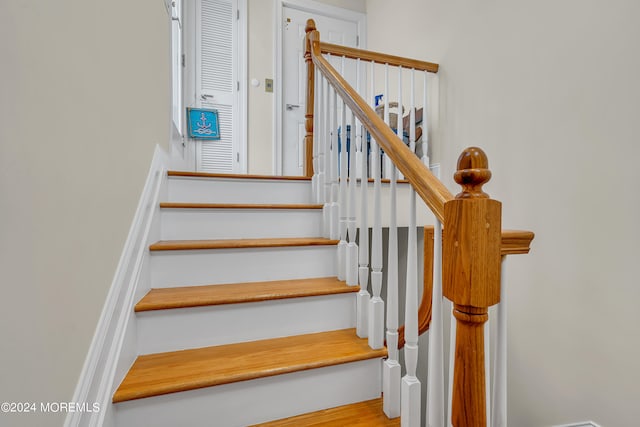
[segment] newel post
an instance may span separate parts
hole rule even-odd
[[[462,186],[462,192],[445,204],[444,214],[447,237],[444,241],[443,255],[443,295],[454,303],[453,313],[457,321],[452,412],[452,423],[454,427],[486,427],[486,400],[484,348],[484,324],[488,319],[488,307],[498,303],[500,298],[501,224],[501,203],[491,199],[482,190],[482,185],[489,181],[491,175],[486,154],[480,148],[472,147],[463,151],[458,160],[457,171],[454,176],[456,182]]]
[[[305,30],[306,34],[305,39],[305,51],[304,56],[307,69],[307,87],[305,113],[305,132],[304,145],[305,149],[304,174],[308,177],[312,177],[314,173],[313,162],[313,142],[314,102],[315,72],[311,52],[311,46],[310,33],[317,30],[313,19],[308,19],[306,25]]]

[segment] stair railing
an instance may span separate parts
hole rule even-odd
[[[418,358],[418,335],[429,315],[418,311],[418,273],[416,227],[416,193],[435,215],[433,254],[432,304],[421,303],[421,307],[432,312],[427,393],[428,426],[445,425],[442,334],[441,315],[443,295],[453,302],[456,338],[452,352],[455,362],[450,390],[451,416],[449,423],[455,426],[486,426],[489,412],[484,338],[489,306],[497,304],[504,292],[500,285],[501,261],[507,247],[526,244],[526,252],[534,234],[506,236],[501,229],[501,204],[482,192],[482,186],[491,177],[486,156],[479,148],[469,148],[460,155],[455,179],[463,189],[455,198],[435,176],[415,153],[416,127],[414,89],[415,70],[423,71],[423,138],[427,142],[427,72],[437,72],[438,65],[321,42],[313,20],[307,21],[305,58],[308,74],[306,116],[306,174],[311,177],[316,200],[324,204],[325,236],[340,239],[338,254],[338,276],[352,286],[361,285],[357,300],[357,334],[368,339],[371,348],[383,348],[385,339],[385,303],[382,298],[382,271],[381,178],[384,170],[390,178],[390,206],[387,274],[386,339],[389,355],[383,366],[384,412],[391,418],[402,416],[402,426],[420,426],[420,383],[416,375]],[[396,188],[398,172],[410,183],[404,339],[406,374],[401,380],[398,352],[398,247],[396,219]],[[398,104],[402,106],[402,68],[409,68],[411,78],[408,147],[404,142],[402,111],[400,107],[396,123],[391,123],[389,111],[389,66],[398,66]],[[373,110],[376,63],[385,65],[384,120]],[[374,179],[373,221],[370,266],[368,253],[367,184],[368,176]],[[359,251],[356,242],[356,174],[361,180]],[[344,79],[346,59],[355,60],[355,89]],[[370,106],[359,93],[367,67],[369,63]],[[494,403],[507,419],[504,401]],[[504,375],[496,381],[497,388],[506,383]],[[369,270],[371,275],[371,298],[367,290]],[[341,73],[329,62],[339,60]],[[442,225],[446,226],[447,239],[442,238]],[[506,353],[506,334],[500,342]],[[494,395],[502,396],[504,391],[494,388]],[[495,369],[504,373],[505,365]]]

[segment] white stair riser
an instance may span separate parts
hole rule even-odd
[[[168,201],[175,202],[229,203],[312,203],[311,185],[310,181],[278,181],[241,179],[186,178],[171,177],[168,181]]]
[[[154,311],[137,313],[138,337],[139,341],[138,350],[139,354],[146,354],[171,351],[288,336],[350,328],[355,327],[355,293],[265,301],[261,302]]]
[[[337,274],[335,262],[336,254],[336,245],[312,246],[265,248],[169,251],[155,251],[151,257],[151,287],[158,288],[212,284],[298,279],[333,276]]]
[[[304,413],[381,397],[381,362],[378,358],[363,361],[304,371],[190,391],[125,402],[116,405],[116,418],[118,427],[128,427],[150,425],[155,427],[196,426],[208,425],[226,427],[243,426],[292,416]]]
[[[318,209],[163,209],[161,213],[162,221],[162,240],[217,239],[295,237],[322,237],[322,211]]]

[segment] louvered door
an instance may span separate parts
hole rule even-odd
[[[197,11],[200,16],[197,20],[196,37],[196,99],[200,107],[216,109],[219,117],[220,139],[199,142],[197,152],[197,170],[206,172],[241,173],[239,117],[240,113],[238,36],[239,32],[238,11],[238,0],[197,0]]]

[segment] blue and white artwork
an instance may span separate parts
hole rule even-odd
[[[219,123],[218,118],[218,110],[208,110],[204,109],[188,108],[187,110],[189,130],[189,137],[199,139],[206,139],[215,140],[220,139]]]

